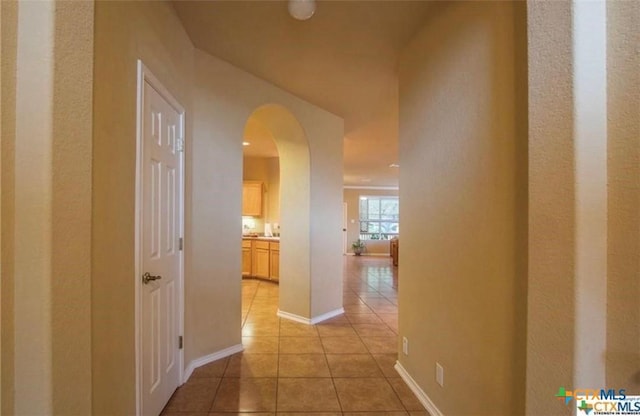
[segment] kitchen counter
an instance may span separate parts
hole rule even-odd
[[[251,240],[268,241],[280,242],[280,237],[273,237],[255,236],[251,236],[243,235],[242,238],[244,240]]]

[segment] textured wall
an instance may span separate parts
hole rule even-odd
[[[608,229],[608,275],[607,296],[608,300],[607,333],[607,386],[619,388],[626,387],[628,394],[640,394],[640,301],[640,216],[640,30],[640,2],[607,2],[608,36],[608,173],[609,180]]]
[[[569,2],[529,2],[528,7],[529,67],[529,259],[527,381],[527,413],[532,415],[543,414],[568,414],[566,406],[559,401],[548,400],[553,388],[573,385],[574,307],[575,188],[573,126],[571,7]]]
[[[136,111],[137,59],[141,59],[149,69],[186,109],[186,136],[187,150],[191,139],[191,91],[193,75],[193,47],[171,5],[166,2],[119,2],[99,1],[95,8],[95,64],[94,97],[92,257],[92,296],[93,414],[131,414],[135,412],[135,282],[134,270],[136,135]],[[187,215],[185,238],[189,239],[190,223]],[[189,195],[190,175],[187,171],[187,195]],[[188,257],[186,263],[186,276],[190,275]],[[187,197],[186,205],[187,211],[191,200]],[[187,152],[187,167],[191,161]],[[184,284],[189,287],[188,276]]]
[[[14,191],[15,112],[16,86],[17,21],[17,1],[2,1],[0,5],[0,54],[1,58],[0,77],[0,97],[2,104],[0,114],[0,135],[1,197],[0,204],[1,219],[0,228],[1,232],[0,253],[0,286],[1,344],[0,353],[1,373],[0,377],[1,401],[0,414],[13,414],[14,374],[14,247]]]
[[[73,2],[56,2],[55,9],[56,22],[54,35],[55,59],[53,78],[54,110],[53,114],[52,193],[52,253],[51,264],[52,280],[51,289],[53,414],[88,414],[91,410],[92,395],[91,390],[92,365],[91,348],[91,211],[92,138],[94,1],[84,1],[77,4]]]
[[[399,330],[409,341],[409,355],[399,354],[399,362],[445,415],[512,415],[524,413],[525,314],[526,250],[526,169],[526,60],[520,51],[525,49],[523,4],[502,2],[443,2],[435,9],[423,28],[404,51],[400,67],[400,215],[402,235],[400,255]],[[436,361],[444,366],[444,388],[436,384],[434,375]]]
[[[3,3],[3,24],[2,55],[3,97],[2,127],[3,213],[2,246],[3,324],[3,414],[86,414],[91,412],[91,317],[90,266],[91,164],[93,28],[93,2],[88,1],[81,4],[29,2]]]
[[[194,189],[194,196],[200,203],[211,204],[224,198],[226,204],[218,204],[213,210],[206,205],[194,206],[193,217],[212,224],[220,221],[225,224],[223,234],[237,240],[240,247],[240,204],[242,152],[241,143],[245,126],[249,117],[256,117],[270,130],[278,147],[280,163],[281,284],[280,310],[309,318],[341,307],[341,287],[340,240],[341,212],[342,120],[234,67],[197,50],[196,63],[198,88],[195,111],[196,125],[194,143],[199,158],[194,163],[200,185]],[[219,254],[229,268],[217,268],[226,286],[239,285],[240,265],[240,251],[227,241],[224,247],[219,246],[220,235],[207,234],[203,228],[194,237],[194,264],[199,274],[205,272],[204,255]],[[231,334],[239,334],[239,324],[227,327],[224,314],[211,319]],[[200,156],[206,153],[226,172],[223,176],[213,175],[214,164]],[[230,321],[239,320],[239,315],[230,306]],[[308,174],[294,173],[306,164]],[[230,263],[228,259],[236,257],[237,263]]]

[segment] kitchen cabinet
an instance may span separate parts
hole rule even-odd
[[[245,181],[243,184],[243,197],[242,216],[248,216],[258,217],[262,216],[263,183],[256,181]]]
[[[242,277],[253,277],[273,280],[274,281],[279,281],[279,242],[263,238],[243,238],[242,243]]]
[[[279,242],[270,242],[270,277],[272,280],[279,281]]]
[[[252,258],[251,260],[252,254],[251,240],[242,240],[242,276],[250,276],[251,274]]]
[[[254,277],[269,278],[270,259],[269,246],[269,242],[267,241],[254,240],[253,243],[252,270],[252,274]]]

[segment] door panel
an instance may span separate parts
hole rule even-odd
[[[142,273],[148,273],[149,279],[141,284],[141,299],[142,371],[142,412],[146,415],[159,415],[180,382],[179,353],[179,338],[181,252],[177,249],[181,231],[181,210],[182,158],[178,147],[182,130],[182,115],[159,93],[145,80],[143,91],[142,137],[142,173]]]

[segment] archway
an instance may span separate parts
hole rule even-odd
[[[296,118],[285,108],[279,105],[269,104],[260,107],[253,112],[246,123],[259,123],[269,132],[277,147],[280,165],[280,279],[279,315],[289,319],[311,321],[311,286],[310,195],[311,191],[310,176],[310,156],[309,145],[304,130]]]

